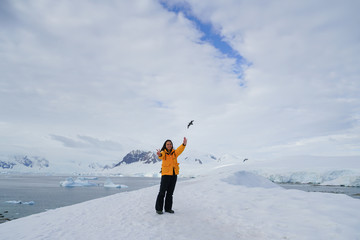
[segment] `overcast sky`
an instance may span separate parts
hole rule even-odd
[[[166,139],[172,139],[175,145],[180,145],[184,136],[188,137],[188,149],[220,156],[224,154],[262,158],[292,155],[343,156],[360,156],[360,54],[359,1],[312,1],[242,1],[238,0],[180,1],[114,1],[9,1],[0,1],[0,150],[2,155],[16,154],[39,155],[55,161],[64,160],[88,159],[111,162],[123,157],[129,150],[140,149],[151,151],[160,148]],[[196,120],[188,131],[186,127],[190,120]]]

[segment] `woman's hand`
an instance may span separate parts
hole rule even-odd
[[[186,136],[185,138],[184,136],[183,145],[186,146],[187,142]]]
[[[157,149],[157,153],[158,157],[162,157],[160,156],[162,155],[159,149]]]

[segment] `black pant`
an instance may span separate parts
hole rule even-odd
[[[172,210],[173,196],[173,194],[175,187],[177,179],[177,175],[173,174],[175,175],[163,175],[161,178],[160,190],[158,194],[155,207],[156,211],[161,211],[163,210],[164,202],[164,196],[165,198],[165,211],[169,211]]]

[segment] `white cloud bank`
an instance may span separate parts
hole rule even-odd
[[[358,1],[303,1],[299,2],[275,1],[211,1],[203,2],[189,0],[188,4],[196,17],[215,26],[220,35],[252,65],[244,68],[243,80],[234,71],[235,59],[228,58],[210,44],[201,41],[202,33],[182,14],[168,11],[157,1],[135,1],[125,2],[109,1],[98,3],[91,1],[62,1],[54,3],[49,1],[25,2],[3,1],[0,5],[1,16],[0,27],[0,146],[4,153],[22,152],[40,154],[52,159],[61,158],[75,158],[87,157],[94,149],[94,144],[102,149],[94,158],[109,161],[133,149],[141,148],[148,150],[159,148],[166,139],[171,138],[177,146],[185,135],[189,138],[189,148],[221,155],[225,153],[261,157],[304,154],[329,156],[360,155],[360,104],[359,93],[360,31],[356,25],[360,20],[355,10],[359,7]],[[88,136],[81,140],[82,148],[69,148],[65,142],[79,141],[78,136]],[[187,122],[193,118],[196,124],[186,131]],[[114,152],[113,146],[119,146],[119,153]]]

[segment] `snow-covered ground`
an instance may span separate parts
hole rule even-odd
[[[243,170],[243,165],[233,165],[226,167],[219,167],[199,177],[185,181],[178,182],[175,190],[173,207],[175,214],[156,215],[154,206],[159,186],[155,186],[135,191],[116,194],[111,196],[57,209],[8,222],[0,225],[1,239],[17,239],[125,239],[129,240],[150,239],[247,239],[307,239],[360,239],[360,201],[345,195],[324,193],[311,193],[295,190],[285,190],[265,178]]]

